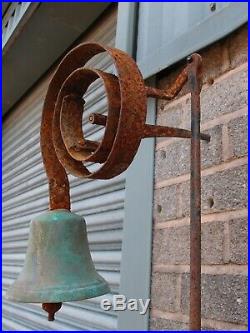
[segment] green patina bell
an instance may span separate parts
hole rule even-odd
[[[42,307],[49,312],[46,307],[57,307],[54,312],[60,308],[61,302],[70,301],[76,301],[95,297],[110,292],[108,285],[104,279],[96,272],[91,257],[88,244],[86,230],[86,225],[83,218],[65,209],[57,209],[45,213],[38,216],[31,222],[30,233],[26,257],[23,269],[15,283],[8,290],[6,296],[9,300],[17,302],[46,303]],[[49,320],[53,320],[53,314],[51,316]]]

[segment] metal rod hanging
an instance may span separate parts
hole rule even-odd
[[[200,106],[201,76],[201,56],[195,55],[190,68],[188,81],[190,86],[191,94],[191,161],[190,170],[191,174],[190,185],[190,307],[189,322],[190,330],[201,330],[201,171],[200,148]]]

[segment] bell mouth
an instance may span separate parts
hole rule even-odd
[[[45,288],[38,290],[32,290],[24,287],[16,286],[11,287],[7,292],[5,298],[11,301],[17,302],[30,303],[55,303],[73,301],[78,301],[103,295],[109,293],[110,289],[105,280],[99,281],[82,286],[72,287],[68,288],[64,286],[60,287],[53,287]]]

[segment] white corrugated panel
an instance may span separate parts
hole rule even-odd
[[[13,283],[21,269],[24,261],[28,237],[30,220],[38,214],[48,210],[48,186],[42,163],[39,144],[39,131],[43,101],[41,94],[37,97],[28,99],[24,107],[14,110],[3,123],[3,280],[3,297],[8,286]],[[92,257],[98,272],[108,281],[113,293],[117,293],[119,288],[122,233],[124,210],[124,187],[125,179],[124,174],[108,181],[81,180],[70,176],[72,207],[72,211],[84,216],[87,222],[88,236]],[[16,331],[43,330],[117,330],[117,316],[113,311],[105,312],[100,308],[100,300],[104,297],[112,298],[112,294],[84,301],[64,303],[62,308],[56,316],[56,322],[47,322],[46,314],[41,308],[41,304],[31,304],[13,303],[3,299],[3,329]],[[104,90],[101,82],[97,82],[89,88],[86,98],[85,118],[92,112],[107,113]],[[114,45],[116,24],[116,17],[114,16],[104,24],[104,28],[97,30],[97,38],[94,40],[107,45]],[[112,60],[104,54],[92,60],[91,65],[107,71],[113,72]],[[96,140],[101,137],[102,131],[99,127],[92,128],[83,121],[83,125],[88,138]]]
[[[3,48],[14,31],[17,27],[20,21],[28,9],[31,4],[31,2],[12,2],[2,20],[2,48]]]

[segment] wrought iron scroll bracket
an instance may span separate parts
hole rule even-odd
[[[142,139],[149,137],[168,137],[191,138],[191,190],[190,237],[191,241],[190,252],[190,330],[200,330],[201,324],[201,295],[200,291],[201,263],[200,255],[201,249],[201,201],[200,140],[210,141],[210,136],[200,132],[200,94],[202,83],[201,57],[197,54],[190,55],[186,66],[171,86],[166,90],[159,89],[145,86],[144,80],[134,60],[123,51],[94,43],[80,44],[67,54],[59,65],[49,85],[44,104],[41,127],[41,148],[43,160],[49,183],[50,209],[58,209],[62,208],[70,210],[70,204],[69,185],[67,173],[81,178],[102,179],[109,179],[118,175],[127,169],[133,160]],[[146,125],[147,101],[148,97],[170,100],[176,97],[187,82],[191,95],[191,130],[162,126]],[[90,85],[97,79],[101,79],[105,88],[108,104],[108,115],[94,113],[89,116],[89,123],[105,126],[104,136],[100,142],[85,140],[82,126],[82,117],[84,110],[84,95]],[[84,67],[93,56],[106,51],[115,63],[117,75],[109,74],[100,70]],[[88,162],[98,163],[101,167],[92,173],[84,163]]]

